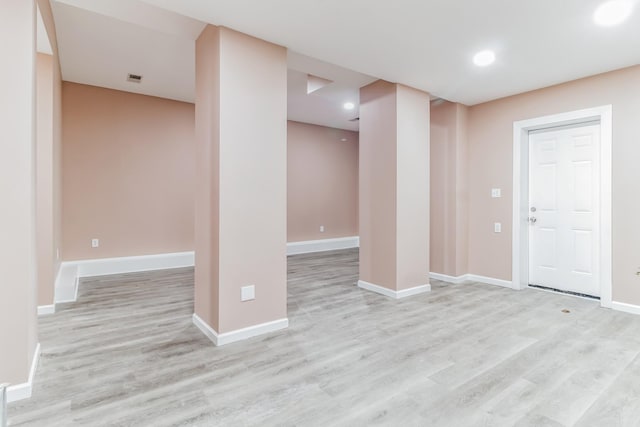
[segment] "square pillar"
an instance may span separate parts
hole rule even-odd
[[[286,169],[287,79],[286,49],[229,29],[208,25],[196,41],[196,117],[197,175],[195,236],[196,240],[194,323],[218,345],[287,327],[286,298]],[[241,296],[245,287],[254,287],[255,298],[242,301]]]
[[[360,215],[360,287],[394,298],[401,298],[429,291],[429,145],[430,99],[427,93],[401,85],[378,80],[360,90]]]
[[[461,104],[445,101],[433,106],[431,110],[431,250],[430,266],[431,272],[444,279],[455,280],[468,273],[468,205],[469,201],[468,186],[468,142],[467,133],[468,107]]]

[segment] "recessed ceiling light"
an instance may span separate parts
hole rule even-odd
[[[633,7],[633,2],[630,0],[611,0],[600,5],[594,12],[593,18],[596,23],[601,26],[611,26],[616,25],[624,21],[631,14]]]
[[[343,108],[347,110],[353,110],[355,108],[355,104],[351,102],[347,102],[343,104]]]
[[[495,61],[495,53],[490,50],[484,50],[479,52],[474,55],[473,60],[474,64],[481,67],[487,66],[491,64]]]

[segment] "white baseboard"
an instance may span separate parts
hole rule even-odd
[[[444,281],[450,283],[458,284],[466,282],[478,282],[512,289],[516,289],[511,281],[483,276],[472,274],[467,274],[459,276],[452,276],[436,273],[431,272],[428,277],[438,280]]]
[[[55,304],[51,305],[46,305],[38,306],[37,308],[37,312],[38,316],[48,315],[56,313],[55,312]]]
[[[125,257],[68,261],[61,263],[55,286],[55,303],[73,302],[77,300],[78,278],[139,272],[186,267],[193,267],[195,262],[195,255],[194,251],[184,252]],[[287,243],[287,255],[352,248],[359,247],[359,236],[351,237]]]
[[[426,284],[398,291],[396,291],[377,285],[364,281],[360,280],[358,282],[358,287],[367,290],[395,299],[399,299],[423,293],[431,291],[431,287],[430,284]]]
[[[264,323],[233,331],[219,334],[205,322],[196,314],[194,313],[192,317],[192,320],[195,326],[199,328],[216,346],[220,346],[243,340],[284,329],[288,328],[288,319],[286,318]]]
[[[611,303],[611,308],[614,310],[632,314],[640,315],[640,306],[626,303],[615,302],[615,301]]]
[[[466,274],[466,281],[478,282],[507,288],[514,289],[512,281],[494,278],[483,276],[472,274]]]
[[[187,267],[193,267],[195,256],[194,251],[186,252],[124,257],[70,261],[66,261],[61,264],[60,270],[56,281],[55,298],[56,303],[77,301],[78,278],[107,275],[128,273]]]
[[[77,299],[78,272],[78,268],[76,264],[72,262],[62,262],[55,283],[55,298],[54,296],[55,303],[72,302]]]
[[[465,282],[467,279],[467,275],[456,276],[452,276],[438,273],[430,272],[429,277],[433,279],[450,283],[459,284]]]
[[[359,247],[359,238],[358,236],[351,237],[333,238],[329,239],[293,242],[287,243],[287,255],[292,255],[309,253],[344,249],[355,248]]]
[[[208,338],[217,346],[218,340],[218,336],[217,332],[195,313],[193,313],[192,318],[192,323]]]
[[[78,268],[78,277],[87,277],[128,273],[177,268],[194,266],[194,251],[186,252],[135,256],[74,261]]]
[[[14,402],[19,400],[26,399],[30,398],[32,394],[33,382],[38,365],[39,361],[40,353],[40,342],[36,346],[33,357],[29,375],[28,382],[20,384],[9,386],[7,389],[7,402]]]

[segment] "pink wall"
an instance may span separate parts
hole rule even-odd
[[[640,277],[635,274],[640,263],[640,207],[638,195],[640,147],[637,124],[640,107],[640,65],[486,103],[471,107],[469,113],[469,180],[470,200],[469,239],[469,269],[472,273],[511,281],[512,170],[513,122],[553,114],[609,104],[613,105],[613,168],[612,187],[613,301],[640,305]],[[502,188],[502,199],[491,199],[490,191],[493,186]],[[503,222],[503,233],[493,233],[493,222]]]
[[[396,291],[428,284],[429,262],[429,97],[426,93],[404,86],[383,81],[377,81],[360,89],[360,144],[359,148],[360,168],[359,180],[360,216],[360,280]]]
[[[396,228],[397,220],[395,199],[397,188],[397,152],[396,148],[397,126],[396,85],[380,80],[360,89],[360,132],[359,161],[359,192],[360,280],[396,290],[396,259]]]
[[[220,152],[220,120],[220,58],[219,27],[208,25],[202,32],[196,42],[196,88],[195,121],[196,174],[195,191],[195,232],[194,313],[215,330],[219,332],[219,289],[217,285],[219,280],[219,242],[220,178],[219,174]]]
[[[288,125],[287,148],[287,238],[289,242],[332,238],[358,235],[358,132],[342,130],[290,121]],[[324,233],[319,231],[321,225],[324,225]]]
[[[220,30],[221,59],[220,64],[220,299],[220,332],[226,332],[287,317],[286,224],[287,64],[287,49],[223,27]],[[248,284],[256,285],[256,299],[249,302],[240,302],[240,288]]]
[[[431,186],[430,261],[431,271],[456,277],[468,273],[467,259],[468,255],[468,178],[467,106],[449,102],[442,102],[431,107]]]
[[[396,197],[397,223],[396,227],[397,237],[396,255],[397,269],[396,278],[398,290],[429,284],[429,260],[430,240],[429,236],[430,218],[430,197],[429,193],[430,169],[430,98],[427,93],[402,85],[397,85],[397,190]]]
[[[195,170],[194,147],[194,110],[192,104],[66,82],[63,86],[63,249],[64,260],[74,260],[176,252],[193,250],[193,211]],[[100,238],[100,247],[91,248],[91,238]]]
[[[286,318],[286,163],[287,123],[286,90],[287,84],[286,49],[226,28],[208,25],[196,41],[196,143],[200,159],[197,165],[199,178],[196,207],[196,261],[195,312],[219,333],[223,333],[263,323]],[[255,285],[255,300],[240,301],[241,286]]]
[[[62,83],[55,27],[50,3],[46,0],[38,0],[38,9],[43,19],[47,37],[54,53],[50,55],[37,54],[37,115],[38,131],[36,147],[37,151],[36,165],[37,171],[37,181],[36,185],[38,266],[38,305],[50,305],[54,303],[54,294],[55,280],[60,267],[61,259],[62,209],[61,173],[62,127],[61,105],[62,99]]]
[[[37,304],[35,195],[35,78],[35,23],[36,13],[35,2],[22,0],[3,0],[0,21],[0,55],[6,62],[0,69],[0,126],[2,130],[2,142],[0,146],[0,197],[2,201],[0,212],[0,301],[0,383],[8,382],[18,384],[27,382],[32,361],[37,344]]]
[[[53,97],[54,87],[54,58],[50,55],[38,53],[36,66],[37,72],[37,127],[36,150],[36,199],[38,282],[38,305],[53,305],[54,293],[56,250],[56,243],[54,237],[54,145],[53,109],[54,105]]]
[[[195,152],[193,123],[195,114],[194,105],[95,87],[64,82],[64,151],[65,239],[61,249],[65,260],[74,260],[173,252],[194,250],[193,220],[195,191],[194,183],[206,181],[206,177],[195,179],[194,157],[201,161],[217,153]],[[288,122],[288,241],[297,241],[358,235],[357,213],[358,133],[293,122]],[[42,275],[40,304],[50,304],[54,295],[48,277],[55,276],[58,266],[46,261]],[[54,227],[53,242],[45,242],[43,249],[54,255],[59,227]],[[56,181],[60,168],[56,166],[53,170],[53,188],[57,188]],[[59,144],[53,144],[53,163],[59,156]],[[90,239],[100,238],[100,248],[91,248]],[[61,192],[55,190],[52,207],[57,211],[55,201]],[[319,233],[319,225],[325,225],[325,233]],[[48,214],[42,216],[44,221],[52,222]],[[207,179],[217,179],[215,174]]]

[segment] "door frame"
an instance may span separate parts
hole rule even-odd
[[[596,107],[513,122],[513,202],[512,233],[512,285],[514,289],[525,289],[528,285],[529,249],[528,235],[529,171],[529,132],[554,127],[592,122],[596,120],[600,123],[600,224],[600,299],[602,307],[611,308],[612,296],[612,256],[611,235],[612,129],[612,105]]]

